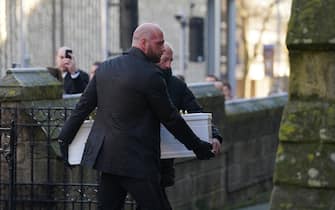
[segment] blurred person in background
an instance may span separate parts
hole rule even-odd
[[[223,94],[225,98],[225,101],[232,100],[234,98],[232,94],[231,87],[230,83],[228,82],[223,82],[222,89]]]
[[[210,74],[208,74],[205,79],[206,82],[215,82],[220,80],[214,75]]]
[[[76,94],[84,92],[85,89],[89,81],[89,77],[87,73],[81,70],[76,67],[75,57],[71,48],[64,46],[58,49],[56,56],[56,67],[62,72],[64,85],[64,93],[67,94]]]
[[[211,83],[213,83],[215,87],[216,88],[221,92],[223,92],[223,85],[222,81],[221,81],[214,75],[209,74],[209,75],[206,76],[205,81]]]
[[[95,75],[96,71],[97,70],[101,63],[100,61],[95,61],[92,65],[90,69],[90,73],[89,78],[91,81],[94,75]]]

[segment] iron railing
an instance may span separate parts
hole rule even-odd
[[[30,210],[93,210],[97,209],[97,197],[99,178],[99,172],[78,166],[71,168],[67,167],[60,158],[57,137],[64,122],[70,114],[71,109],[59,108],[16,108],[1,108],[1,117],[0,131],[1,135],[0,142],[0,209],[17,210],[25,209]],[[125,204],[124,210],[132,210],[136,208],[136,204],[131,198],[127,198]]]

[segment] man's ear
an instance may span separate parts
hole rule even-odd
[[[140,46],[143,51],[147,50],[146,49],[147,41],[145,38],[141,38],[140,41]]]

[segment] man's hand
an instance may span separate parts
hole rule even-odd
[[[76,71],[75,58],[71,53],[71,57],[73,58],[69,59],[71,58],[65,58],[65,61],[64,66],[67,72],[71,74],[75,73]]]
[[[216,155],[218,155],[221,151],[221,144],[219,140],[215,138],[213,138],[212,141],[212,149],[213,147],[212,152]]]
[[[215,155],[212,151],[212,145],[210,143],[200,140],[199,140],[200,142],[197,148],[193,149],[193,150],[196,155],[197,159],[202,160],[207,160],[214,157]]]

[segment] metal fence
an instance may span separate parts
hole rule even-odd
[[[99,175],[96,171],[78,166],[69,169],[63,162],[59,156],[59,148],[56,140],[59,132],[64,122],[70,114],[70,110],[62,108],[16,108],[1,108],[1,123],[0,130],[1,134],[0,143],[0,209],[7,210],[55,210],[59,209],[66,210],[93,210],[97,209],[97,196],[99,179]],[[129,197],[126,198],[124,210],[134,210],[136,207],[135,202]]]

